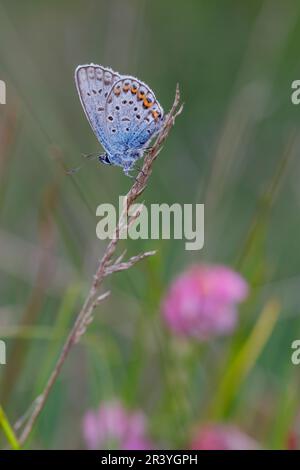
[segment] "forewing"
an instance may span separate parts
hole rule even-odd
[[[105,107],[109,93],[114,83],[120,79],[120,75],[108,68],[93,64],[91,64],[78,66],[75,71],[75,82],[82,106],[89,122],[96,136],[104,148],[108,151],[110,150],[110,142],[108,137],[107,139],[105,120]]]

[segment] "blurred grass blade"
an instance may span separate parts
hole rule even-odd
[[[52,340],[47,353],[45,356],[44,362],[36,384],[36,393],[39,393],[51,371],[60,347],[60,343],[66,333],[69,324],[82,290],[82,285],[78,283],[73,283],[66,291],[61,303],[57,316],[57,320],[52,332]]]
[[[252,272],[255,267],[258,257],[254,255],[259,251],[262,256],[262,248],[266,235],[267,228],[271,211],[274,205],[292,162],[298,154],[299,142],[299,137],[297,137],[297,132],[293,129],[291,132],[282,155],[277,164],[270,180],[266,185],[265,189],[260,197],[252,220],[247,234],[236,262],[236,267],[238,271],[249,269],[249,265]],[[255,264],[253,261],[255,256]]]
[[[225,372],[218,390],[215,402],[213,406],[213,419],[220,419],[226,416],[229,408],[241,385],[249,374],[256,362],[259,356],[271,335],[278,318],[280,309],[279,303],[274,300],[270,300],[265,306],[250,335],[241,348]]]
[[[10,424],[2,407],[1,405],[0,408],[0,426],[2,429],[11,447],[15,450],[19,450],[20,446],[16,436],[15,435],[14,431]]]
[[[288,445],[289,436],[293,428],[294,421],[297,417],[297,412],[299,404],[299,396],[297,392],[297,383],[290,381],[290,383],[286,382],[282,392],[279,397],[277,406],[275,419],[273,423],[271,432],[270,433],[270,448],[275,449],[286,449],[287,443]]]

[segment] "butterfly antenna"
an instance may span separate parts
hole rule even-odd
[[[97,152],[93,152],[95,153],[85,154],[81,154],[81,157],[86,159],[88,160],[92,160],[96,159],[99,155],[99,153]]]
[[[95,160],[100,155],[97,153],[93,153],[89,154],[81,154],[81,157],[85,158],[86,160],[83,164],[75,168],[71,168],[66,170],[66,174],[68,175],[72,175],[78,172],[84,165],[88,161]]]

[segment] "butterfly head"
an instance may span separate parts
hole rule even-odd
[[[98,156],[98,158],[101,163],[111,165],[111,161],[110,161],[107,153],[103,153]]]

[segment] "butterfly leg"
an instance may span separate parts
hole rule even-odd
[[[129,177],[132,178],[134,178],[134,175],[130,173],[133,171],[133,168],[128,168],[130,169],[124,169],[124,174]]]
[[[135,160],[130,160],[125,163],[123,163],[123,170],[125,175],[130,177],[132,178],[135,177],[131,174],[130,173],[134,170]]]
[[[133,170],[131,170],[126,171],[128,172],[124,171],[124,174],[130,178],[135,178],[136,181],[136,177],[132,174],[129,172]]]
[[[138,181],[141,173],[144,175],[142,176],[146,176],[146,175],[141,167],[137,166],[134,167],[134,163],[135,163],[134,161],[133,163],[128,169],[124,169],[124,173],[128,176],[132,178],[134,177],[136,182],[137,181]],[[136,170],[138,171],[138,174],[135,176],[129,173],[132,171],[133,171]]]

